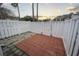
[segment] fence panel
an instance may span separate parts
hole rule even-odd
[[[37,33],[42,33],[46,35],[51,35],[52,33],[52,36],[61,37],[63,38],[64,45],[66,50],[67,54],[71,55],[72,51],[75,38],[76,33],[78,26],[78,20],[75,20],[77,21],[70,19],[72,20],[62,21],[57,21],[43,22],[32,22],[20,21],[6,20],[0,20],[0,39],[3,38],[13,36],[17,34],[19,34],[29,31]]]
[[[24,21],[20,21],[8,20],[0,20],[0,39],[7,37],[13,36],[17,34],[20,34],[24,32],[29,31],[30,27],[29,29],[29,22]]]

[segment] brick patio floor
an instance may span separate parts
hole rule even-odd
[[[62,38],[52,37],[45,35],[40,34],[37,34],[33,35],[30,37],[26,39],[26,38],[20,42],[19,41],[16,45],[16,47],[23,51],[30,56],[65,56],[66,55],[64,46]]]

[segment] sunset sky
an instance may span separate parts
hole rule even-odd
[[[75,5],[79,5],[76,3],[77,4],[67,3],[39,3],[39,8],[38,12],[39,16],[49,16],[47,17],[52,16],[56,16],[70,13],[72,11],[68,11],[69,8],[74,8]],[[32,13],[32,9],[31,5],[33,4],[29,3],[19,3],[20,11],[21,17],[23,17],[27,15],[30,15],[31,17]],[[5,4],[3,4],[3,6],[13,11],[16,16],[18,16],[18,14],[17,9],[9,5],[11,4],[9,3]],[[35,9],[35,15],[36,13],[36,8]],[[36,7],[36,3],[35,6]]]

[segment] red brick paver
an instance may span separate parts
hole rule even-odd
[[[20,42],[16,44],[16,47],[20,49],[26,53],[27,54],[31,56],[64,56],[65,55],[65,51],[63,43],[62,38],[52,37],[44,35],[37,34],[35,35],[34,35],[30,37],[27,39],[25,39]]]

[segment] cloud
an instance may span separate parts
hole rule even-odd
[[[72,6],[70,7],[68,7],[67,10],[70,11],[74,11],[76,8]]]
[[[75,4],[77,5],[67,7],[66,10],[69,12],[79,12],[79,4]]]

